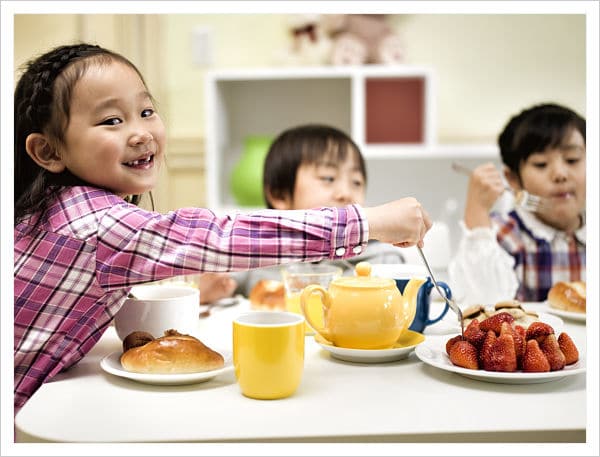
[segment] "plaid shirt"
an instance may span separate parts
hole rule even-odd
[[[48,209],[47,218],[28,234],[29,219],[15,226],[14,293],[14,365],[15,415],[39,387],[62,370],[78,362],[97,342],[122,304],[132,285],[200,271],[234,271],[267,266],[290,261],[316,261],[325,258],[337,259],[351,257],[365,248],[368,238],[368,225],[362,209],[356,205],[307,211],[258,211],[248,214],[236,213],[219,217],[208,209],[184,208],[165,215],[141,209],[108,192],[90,187],[71,187],[64,189]]]
[[[565,281],[586,280],[586,231],[585,224],[572,234],[557,230],[544,224],[533,215],[521,210],[513,210],[508,215],[492,214],[492,220],[498,226],[497,239],[501,247],[512,256],[515,262],[514,269],[519,281],[519,286],[515,298],[522,301],[545,301],[549,290],[557,281]]]

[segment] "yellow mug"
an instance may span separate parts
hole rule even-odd
[[[258,399],[276,399],[288,397],[296,391],[301,381],[304,363],[304,328],[305,320],[303,316],[294,313],[275,311],[253,311],[237,317],[233,322],[233,360],[235,372],[242,394],[248,397]]]

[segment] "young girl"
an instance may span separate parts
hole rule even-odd
[[[431,224],[428,215],[413,197],[370,208],[353,205],[302,211],[263,210],[248,214],[235,213],[220,217],[205,208],[184,208],[165,215],[135,207],[140,195],[154,188],[165,152],[165,129],[141,74],[127,58],[92,44],[60,46],[30,62],[15,88],[15,163],[14,287],[15,295],[14,340],[15,415],[40,385],[80,360],[99,340],[133,285],[191,273],[241,270],[293,261],[313,261],[325,258],[349,258],[365,247],[370,238],[402,246],[420,245]]]
[[[499,145],[507,181],[515,192],[523,189],[548,201],[545,209],[532,213],[518,207],[504,215],[489,211],[504,190],[503,178],[493,164],[485,164],[476,168],[471,175],[465,210],[464,223],[465,232],[455,259],[450,265],[449,272],[455,295],[463,304],[488,304],[513,298],[523,301],[546,301],[548,290],[558,281],[586,280],[586,235],[585,216],[586,194],[586,121],[570,109],[554,104],[543,104],[526,109],[511,119],[499,137]]]

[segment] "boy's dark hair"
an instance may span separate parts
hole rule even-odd
[[[301,164],[318,164],[327,159],[335,164],[345,160],[348,153],[352,154],[357,163],[366,183],[367,175],[364,159],[358,147],[348,135],[340,130],[330,126],[314,124],[309,124],[288,129],[281,133],[273,142],[270,147],[264,163],[263,176],[263,194],[267,208],[274,208],[269,200],[269,192],[273,197],[282,198],[292,196],[294,192],[297,170]]]
[[[24,71],[17,84],[14,96],[14,219],[15,225],[29,214],[38,213],[38,221],[48,207],[50,202],[62,186],[87,184],[66,170],[61,173],[52,173],[35,163],[26,151],[26,138],[33,133],[43,133],[48,137],[53,147],[57,147],[64,142],[64,133],[68,125],[73,88],[91,64],[106,65],[115,61],[126,64],[136,71],[145,86],[143,77],[133,63],[121,55],[96,45],[80,43],[57,47],[25,64]],[[130,201],[135,204],[139,203],[141,195],[131,196]]]
[[[585,142],[586,138],[586,120],[569,108],[555,104],[540,104],[524,110],[511,118],[498,138],[498,142],[503,163],[519,177],[519,167],[531,154],[544,151],[548,148],[557,148],[573,128],[580,132]]]

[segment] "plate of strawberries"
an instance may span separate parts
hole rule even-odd
[[[515,384],[542,383],[585,372],[585,362],[578,347],[568,334],[564,332],[556,335],[553,326],[541,321],[530,324],[526,329],[520,325],[515,324],[514,317],[508,313],[499,313],[482,320],[475,319],[464,329],[464,334],[451,337],[428,338],[425,343],[416,348],[415,353],[425,363],[444,370],[454,372],[470,378],[488,382]]]

